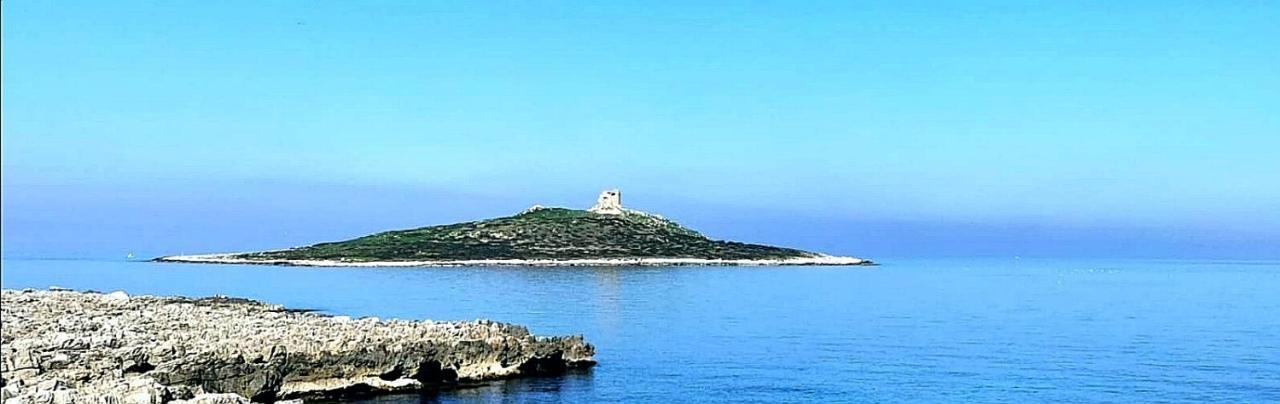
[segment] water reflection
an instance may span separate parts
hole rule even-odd
[[[597,308],[596,317],[596,322],[601,332],[610,334],[613,338],[623,328],[622,319],[622,284],[620,268],[615,267],[592,268],[596,287],[595,299]]]
[[[1280,315],[1280,266],[1260,264],[1125,261],[972,259],[896,261],[883,267],[815,268],[649,268],[424,268],[370,269],[160,264],[124,262],[4,260],[0,278],[5,288],[63,287],[144,294],[200,296],[226,294],[355,317],[450,320],[490,319],[525,325],[536,335],[580,334],[597,347],[598,366],[585,375],[501,382],[420,396],[383,397],[370,402],[548,401],[553,402],[851,402],[1050,402],[1197,401],[1280,402]]]
[[[590,397],[594,396],[592,385],[592,369],[575,369],[564,375],[526,378],[496,381],[445,390],[428,391],[416,394],[390,395],[347,401],[348,402],[368,404],[452,403],[471,402],[557,402],[574,401],[573,398]]]

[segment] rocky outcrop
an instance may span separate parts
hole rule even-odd
[[[553,374],[593,364],[594,348],[580,337],[535,337],[525,327],[488,321],[447,322],[358,319],[309,313],[245,299],[222,297],[195,299],[176,297],[129,296],[121,292],[107,294],[64,291],[2,291],[2,355],[0,399],[5,404],[28,403],[218,403],[268,402],[291,399],[324,398],[419,390],[460,383],[541,374]]]

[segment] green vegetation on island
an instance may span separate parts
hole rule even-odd
[[[328,260],[351,261],[504,260],[510,259],[531,260],[602,259],[627,258],[679,258],[741,260],[772,260],[820,256],[814,253],[794,249],[711,239],[669,220],[651,214],[621,209],[620,204],[615,208],[581,210],[535,207],[517,215],[487,220],[384,232],[345,241],[324,243],[286,250],[239,254],[231,257],[252,260]]]

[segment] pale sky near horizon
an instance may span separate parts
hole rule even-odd
[[[883,5],[846,2],[577,2],[4,2],[2,6],[3,255],[53,257],[259,249],[348,237],[372,231],[504,215],[535,203],[587,207],[603,187],[621,187],[627,205],[668,215],[714,236],[869,256],[1050,256],[1280,259],[1280,3],[1260,1],[1184,2],[892,2]]]

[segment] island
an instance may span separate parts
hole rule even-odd
[[[358,267],[500,265],[539,266],[617,266],[722,265],[873,265],[871,261],[859,258],[835,256],[796,249],[712,239],[658,215],[622,207],[621,192],[615,189],[602,192],[593,207],[585,210],[535,206],[513,216],[478,221],[383,232],[353,239],[281,250],[257,252],[169,256],[153,259],[160,262],[289,265],[303,266],[354,266]]]
[[[193,298],[177,297],[131,296],[123,292],[97,293],[52,288],[48,290],[2,290],[3,338],[0,398],[4,403],[137,403],[242,404],[291,400],[325,400],[466,386],[489,380],[562,373],[593,366],[595,350],[579,336],[534,337],[525,327],[489,321],[453,322],[389,320],[325,315],[240,298],[222,297]]]

